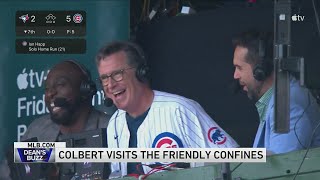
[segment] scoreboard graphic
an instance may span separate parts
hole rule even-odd
[[[86,12],[81,10],[63,11],[41,11],[31,10],[29,11],[17,11],[15,20],[16,28],[15,26],[16,34],[16,53],[19,54],[84,54],[86,51],[86,38],[87,33],[86,24]]]

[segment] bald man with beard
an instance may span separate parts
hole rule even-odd
[[[45,103],[50,113],[32,121],[22,139],[22,141],[35,137],[37,137],[39,142],[51,142],[58,141],[60,135],[78,133],[91,130],[95,130],[101,128],[107,128],[108,123],[111,116],[95,109],[92,105],[92,96],[96,93],[95,84],[91,84],[93,91],[85,94],[81,92],[80,87],[83,82],[87,82],[91,80],[89,71],[84,67],[76,62],[71,60],[66,60],[57,64],[50,70],[45,83]],[[4,178],[2,174],[0,179],[11,179],[9,178]],[[56,102],[60,101],[60,103]]]
[[[28,139],[33,137],[37,137],[39,141],[45,142],[56,141],[61,134],[78,133],[83,131],[94,130],[100,128],[105,128],[107,127],[110,116],[93,108],[92,105],[92,101],[93,93],[85,96],[80,92],[80,84],[88,78],[84,71],[73,61],[63,61],[52,68],[47,77],[45,84],[45,102],[50,114],[35,120],[30,124],[26,133],[23,137],[22,140]],[[57,99],[63,99],[66,105],[61,106],[55,104]]]

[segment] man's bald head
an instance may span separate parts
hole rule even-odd
[[[72,81],[76,82],[79,86],[80,89],[80,85],[82,81],[82,80],[87,79],[87,75],[81,70],[79,66],[74,63],[70,61],[64,61],[55,65],[50,71],[48,75],[48,79],[52,74],[62,74],[68,76]]]
[[[87,79],[86,75],[80,67],[76,64],[70,61],[64,61],[55,65],[50,71],[47,77],[46,83],[45,100],[47,106],[50,112],[51,118],[55,123],[60,124],[67,126],[72,125],[76,120],[75,115],[79,113],[84,108],[91,108],[91,103],[90,98],[83,98],[80,90],[81,82]],[[54,102],[58,99],[56,98],[64,99],[66,102],[66,106],[60,107]]]

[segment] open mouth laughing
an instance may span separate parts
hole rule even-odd
[[[121,97],[125,92],[127,90],[119,90],[121,91],[117,91],[112,93],[116,99],[122,98]]]
[[[61,111],[62,108],[57,106],[56,107],[54,102],[51,102],[50,105],[50,107],[52,111],[52,113],[56,113],[60,111]]]

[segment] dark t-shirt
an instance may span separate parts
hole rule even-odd
[[[130,134],[129,144],[129,148],[136,148],[137,146],[137,131],[139,127],[142,123],[147,115],[149,111],[149,109],[141,115],[135,118],[131,117],[127,112],[126,114],[126,118],[127,124]],[[128,163],[127,166],[127,174],[144,174],[143,171],[143,169],[141,163]]]

